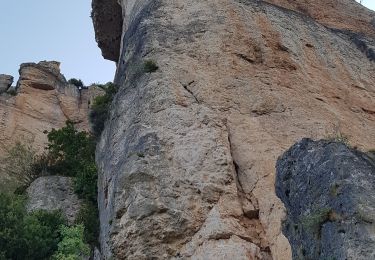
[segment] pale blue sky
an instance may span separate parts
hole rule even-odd
[[[0,29],[0,74],[9,74],[18,79],[18,69],[20,64],[26,62],[37,62],[43,60],[56,60],[61,62],[61,68],[62,72],[68,79],[73,77],[82,79],[86,85],[96,82],[104,83],[108,81],[112,81],[115,73],[115,63],[103,59],[95,41],[93,28],[90,16],[91,8],[91,0],[1,0]],[[363,4],[369,8],[375,10],[375,0],[363,0]]]
[[[91,10],[91,0],[0,0],[1,4],[0,25],[0,74],[9,74],[13,76],[17,79],[19,66],[23,62],[37,62],[43,60],[56,60],[61,62],[61,70],[67,79],[74,77],[82,79],[86,85],[96,82],[104,83],[113,80],[115,72],[115,63],[102,58],[100,50],[97,46],[90,16]]]

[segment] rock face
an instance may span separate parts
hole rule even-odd
[[[121,9],[118,4],[117,0],[98,0],[92,2],[92,9],[93,7],[92,16],[93,22],[95,25],[95,29],[96,40],[98,44],[102,51],[103,57],[109,60],[117,62],[119,57],[120,52],[121,38],[123,20]]]
[[[274,190],[276,160],[280,154],[302,137],[322,138],[337,135],[347,135],[351,143],[365,150],[375,148],[375,64],[371,54],[375,48],[374,29],[370,24],[373,13],[353,2],[337,1],[343,9],[336,10],[337,5],[325,5],[326,1],[294,1],[307,10],[297,11],[290,1],[271,2],[244,0],[165,0],[149,1],[121,0],[123,28],[122,29],[116,80],[120,88],[112,107],[111,116],[103,133],[97,151],[97,161],[99,168],[99,199],[102,253],[104,258],[127,259],[291,259],[292,251],[288,241],[281,231],[281,221],[285,216],[285,209]],[[139,70],[147,59],[157,63],[159,70],[153,73],[143,73]],[[359,20],[363,22],[363,34],[353,29]],[[107,30],[106,26],[96,22],[96,31]],[[350,13],[356,20],[346,19],[345,15]],[[338,18],[330,18],[330,11]],[[113,38],[120,34],[115,29]],[[93,10],[100,17],[100,10]],[[324,9],[323,16],[317,15]]]
[[[17,86],[17,96],[4,95],[0,96],[0,157],[3,157],[8,149],[18,142],[30,145],[38,152],[42,152],[47,142],[47,137],[43,132],[48,131],[54,128],[58,129],[64,126],[67,120],[73,121],[79,129],[89,131],[90,128],[88,118],[90,100],[95,96],[103,92],[96,87],[82,90],[80,94],[75,86],[69,85],[60,71],[58,62],[41,62],[37,64],[33,63],[26,63],[21,65],[20,70],[20,76]],[[0,166],[0,191],[2,186],[7,178],[2,171]]]
[[[288,213],[284,225],[283,231],[290,241],[293,252],[293,259],[375,259],[375,231],[374,227],[375,219],[375,161],[365,154],[356,150],[351,149],[341,143],[325,141],[313,141],[309,139],[305,139],[296,144],[279,159],[277,165],[276,192],[285,205]]]
[[[0,74],[0,94],[1,94],[7,91],[13,82],[13,78],[14,79],[12,76],[3,74]]]
[[[37,64],[33,63],[26,63],[21,65],[20,70],[20,77],[16,87],[18,94],[14,97],[6,97],[0,96],[0,155],[4,154],[4,150],[13,144],[17,141],[25,142],[33,145],[37,150],[42,151],[46,142],[46,136],[43,131],[64,126],[67,120],[74,121],[81,130],[89,130],[88,115],[88,101],[90,100],[91,92],[96,90],[85,90],[80,94],[75,86],[69,85],[60,71],[58,62],[41,62]]]
[[[28,211],[42,210],[53,211],[57,210],[61,210],[63,215],[65,216],[69,223],[73,224],[81,207],[82,203],[74,192],[72,179],[68,177],[54,176],[38,177],[27,189],[28,200],[27,207]]]

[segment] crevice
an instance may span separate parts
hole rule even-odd
[[[254,64],[255,62],[256,61],[252,59],[243,54],[237,53],[236,52],[236,56],[244,60],[249,63]]]
[[[189,85],[190,86],[194,83],[196,82],[194,81],[192,81],[187,84],[188,85],[182,84],[182,85],[185,90],[193,97],[198,104],[200,104],[200,102],[197,97],[192,90],[189,89]]]

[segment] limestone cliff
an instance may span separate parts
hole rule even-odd
[[[101,226],[101,246],[104,259],[172,259],[291,259],[292,251],[288,241],[281,231],[281,222],[285,215],[284,204],[276,197],[274,188],[276,160],[281,153],[302,137],[323,138],[339,135],[348,137],[351,143],[361,149],[367,150],[375,147],[375,40],[374,13],[349,0],[311,1],[199,0],[125,0],[115,1],[93,0],[94,23],[102,53],[119,53],[119,58],[109,58],[118,61],[116,79],[120,89],[113,104],[110,118],[97,149],[97,161],[99,168],[99,202]],[[139,69],[146,60],[154,60],[160,69],[154,73],[140,73]],[[113,23],[122,23],[122,30],[100,21],[113,19]],[[119,38],[122,44],[110,44],[110,40]],[[122,17],[117,16],[121,9]],[[108,45],[100,44],[104,40]]]
[[[17,92],[16,96],[9,95],[4,92],[0,97],[0,157],[4,156],[7,150],[17,142],[21,142],[32,146],[39,152],[43,152],[48,137],[43,133],[46,129],[48,131],[54,128],[62,128],[67,120],[74,121],[81,130],[89,130],[88,114],[89,102],[93,95],[97,95],[99,91],[95,88],[83,89],[80,94],[75,86],[69,84],[61,73],[58,62],[44,62],[37,63],[26,63],[21,65],[19,70],[20,76],[16,86]],[[0,184],[4,182],[5,177],[2,172],[0,175]]]

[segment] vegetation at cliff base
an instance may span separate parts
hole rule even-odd
[[[90,117],[90,122],[92,123],[92,127],[95,137],[99,137],[104,128],[106,122],[109,114],[110,106],[114,97],[118,90],[116,85],[110,82],[106,83],[108,84],[102,85],[97,85],[105,91],[105,94],[101,96],[96,97],[92,105],[91,110],[89,117]]]
[[[75,129],[74,124],[68,121],[65,127],[57,130],[53,129],[47,134],[48,142],[47,152],[48,164],[48,172],[55,175],[62,175],[74,177],[75,189],[76,193],[82,198],[92,202],[96,202],[97,186],[96,188],[97,175],[97,171],[95,163],[95,149],[96,145],[95,140],[89,133]]]
[[[49,259],[52,254],[57,250],[57,246],[60,240],[59,227],[65,224],[65,220],[59,212],[36,211],[32,213],[27,213],[25,208],[26,198],[23,196],[11,194],[6,194],[0,193],[0,259],[33,259],[37,260],[42,259]]]
[[[87,132],[79,131],[75,128],[73,123],[68,121],[65,127],[57,130],[53,129],[47,135],[49,141],[47,150],[48,152],[48,171],[53,174],[63,175],[67,176],[74,177],[74,188],[77,195],[84,200],[84,204],[81,209],[77,220],[77,224],[83,224],[85,228],[84,231],[85,240],[89,243],[93,245],[97,244],[97,240],[99,233],[98,229],[99,227],[97,203],[97,170],[95,162],[95,149],[96,145],[95,138]]]
[[[57,260],[77,260],[82,259],[90,255],[90,249],[89,245],[83,242],[84,230],[84,225],[77,225],[70,227],[65,226],[61,226],[60,229],[61,240],[58,244],[58,248],[57,252],[53,255],[52,259]]]

